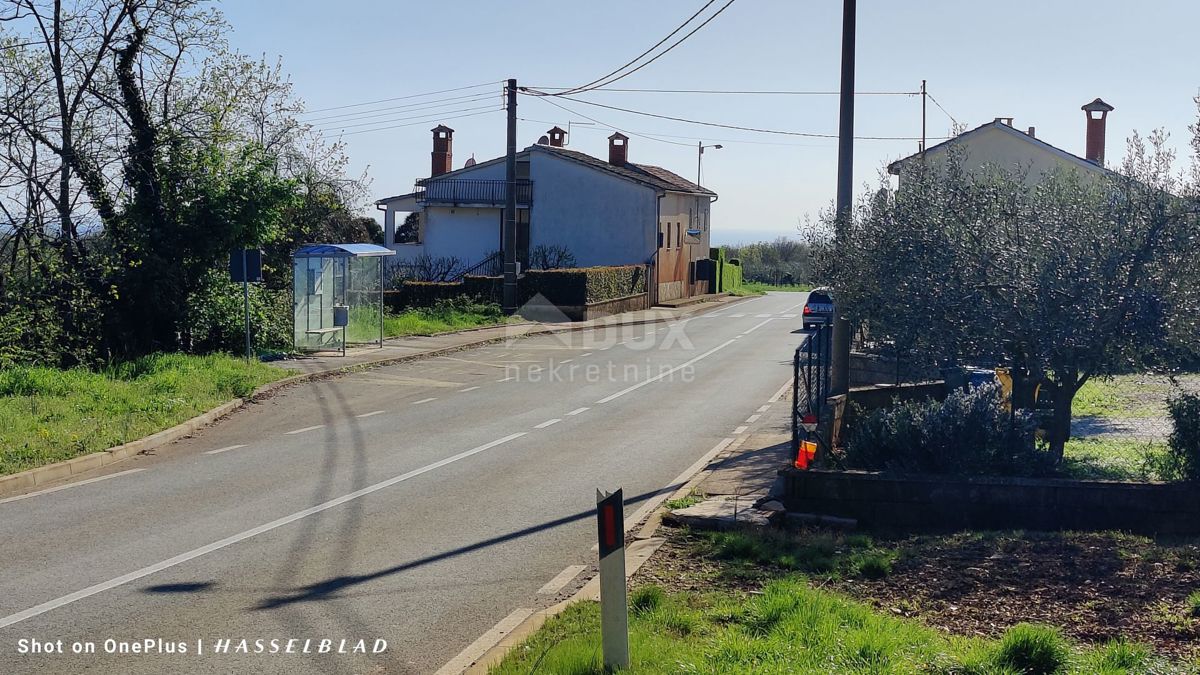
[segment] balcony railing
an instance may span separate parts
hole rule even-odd
[[[431,178],[418,181],[415,188],[416,199],[422,203],[453,204],[482,204],[504,206],[506,199],[506,180],[442,179]],[[518,205],[528,206],[532,200],[532,181],[519,180],[514,183],[516,201]]]

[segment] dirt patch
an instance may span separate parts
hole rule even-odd
[[[1031,622],[1057,626],[1074,640],[1095,645],[1117,637],[1145,644],[1160,655],[1189,661],[1200,657],[1200,619],[1190,614],[1186,598],[1200,589],[1200,547],[1196,540],[1165,542],[1115,533],[966,533],[901,537],[873,537],[870,547],[896,554],[890,573],[882,579],[852,578],[844,573],[816,574],[809,576],[812,585],[839,591],[888,612],[920,620],[930,626],[956,634],[996,638],[1016,623]],[[716,557],[701,535],[666,526],[659,531],[668,541],[634,578],[634,585],[657,584],[668,590],[701,592],[716,589],[755,592],[765,581],[795,572],[773,566]],[[852,547],[839,539],[838,556],[852,555]]]

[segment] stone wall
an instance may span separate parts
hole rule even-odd
[[[1014,478],[968,478],[923,475],[891,476],[871,472],[800,470],[790,469],[781,470],[785,488],[784,502],[789,511],[852,518],[867,528],[909,531],[977,529],[1082,530],[1118,530],[1149,534],[1200,534],[1200,483],[1156,484]]]

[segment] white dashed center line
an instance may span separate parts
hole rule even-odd
[[[366,418],[374,416],[380,414],[382,414],[386,411],[382,410],[376,410],[367,413],[356,415],[357,418]]]
[[[246,444],[236,444],[209,451],[202,453],[208,455],[213,455],[241,448],[246,447]]]
[[[545,428],[562,421],[561,418],[555,418],[541,423],[534,426],[535,429],[541,429]]]
[[[437,400],[437,397],[431,397],[412,402],[412,405],[418,405],[430,402]]]
[[[582,413],[590,409],[589,407],[580,407],[566,414],[569,416],[574,416]]]
[[[293,435],[307,432],[320,429],[327,425],[316,425],[293,430],[285,433],[285,435]]]
[[[738,426],[733,430],[733,434],[735,435],[739,435],[743,433],[747,430],[747,426]]]
[[[588,352],[580,355],[582,356],[580,357],[586,357],[592,355],[592,352]]]
[[[461,392],[459,393],[464,393],[476,390],[480,388],[479,386],[474,386],[459,390]]]

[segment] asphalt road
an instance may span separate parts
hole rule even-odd
[[[801,294],[771,294],[681,322],[537,337],[298,386],[243,410],[197,436],[85,478],[103,479],[0,501],[0,673],[329,672],[432,672],[516,608],[545,605],[578,568],[593,563],[595,489],[624,487],[627,517],[723,439],[744,431],[748,421],[790,377],[790,355],[798,341]],[[322,639],[334,650],[388,643],[382,654],[319,653]],[[31,639],[66,652],[34,654]]]

